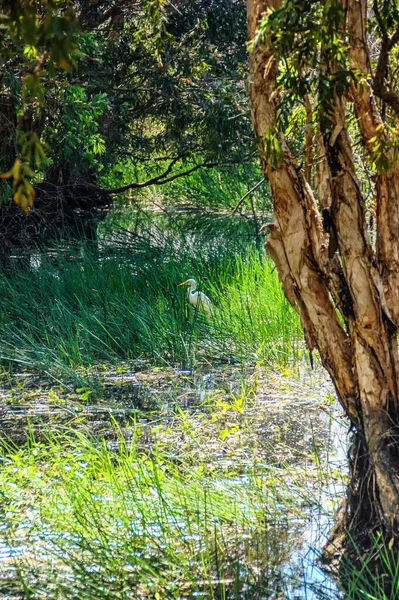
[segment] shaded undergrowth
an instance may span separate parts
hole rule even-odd
[[[394,538],[388,541],[386,533],[376,529],[370,533],[363,530],[361,544],[356,543],[352,536],[350,531],[341,530],[341,534],[333,536],[323,554],[323,560],[328,570],[342,586],[345,591],[344,598],[348,600],[396,600],[399,596],[399,557]]]

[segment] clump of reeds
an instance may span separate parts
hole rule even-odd
[[[200,231],[188,232],[186,226],[171,232],[151,224],[144,233],[137,234],[115,228],[102,237],[100,248],[94,249],[87,245],[60,247],[35,257],[34,261],[23,260],[10,272],[0,274],[0,285],[2,292],[2,312],[0,320],[0,357],[4,365],[33,369],[60,377],[72,376],[76,368],[146,356],[158,364],[176,364],[187,366],[199,359],[238,362],[269,362],[283,364],[297,357],[300,335],[297,317],[284,298],[276,275],[271,265],[253,243],[240,239],[227,245],[222,235],[211,236]],[[214,308],[212,319],[205,319],[188,308],[184,291],[176,285],[188,277],[197,278],[199,285],[211,298]]]

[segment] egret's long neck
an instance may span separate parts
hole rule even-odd
[[[197,285],[195,281],[194,281],[190,283],[189,294],[193,293],[196,289]]]

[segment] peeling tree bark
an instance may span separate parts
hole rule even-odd
[[[377,251],[378,263],[383,283],[386,300],[391,314],[397,326],[399,325],[399,167],[392,167],[388,172],[376,175],[377,223]],[[362,85],[356,85],[352,83],[352,96],[355,114],[361,135],[366,148],[370,148],[369,140],[379,135],[383,137],[386,144],[390,144],[384,131],[379,132],[383,124],[382,119],[377,109],[373,96],[373,91],[366,79],[372,77],[369,53],[366,38],[365,26],[367,19],[367,5],[366,0],[348,1],[346,7],[348,22],[349,46],[349,56],[351,64],[351,68],[365,75]]]
[[[336,99],[330,130],[317,136],[317,160],[314,194],[281,136],[282,155],[277,165],[265,152],[264,134],[275,123],[277,104],[276,80],[279,62],[270,39],[255,44],[249,56],[249,91],[252,116],[264,173],[269,181],[273,199],[274,213],[266,248],[276,264],[286,296],[299,314],[309,348],[317,350],[335,385],[339,399],[354,427],[357,457],[353,456],[349,507],[346,525],[359,528],[381,527],[388,537],[399,532],[399,410],[397,334],[399,319],[399,170],[394,168],[376,177],[375,189],[377,205],[377,249],[372,249],[366,223],[364,202],[357,178],[346,120],[346,108],[343,100]],[[346,0],[345,7],[347,33],[350,39],[349,57],[353,69],[370,74],[365,26],[366,0]],[[365,145],[380,132],[382,122],[369,87],[352,85],[351,93],[359,129]],[[248,0],[248,37],[253,40],[264,10],[281,6],[279,0]]]

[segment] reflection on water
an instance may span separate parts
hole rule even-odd
[[[166,426],[169,420],[172,432],[176,405],[183,408],[201,426],[200,416],[210,411],[215,402],[229,402],[243,394],[243,386],[250,386],[244,411],[229,414],[229,424],[246,422],[239,436],[231,436],[223,446],[218,437],[209,437],[206,450],[210,462],[228,471],[233,465],[236,473],[227,483],[232,488],[239,488],[248,477],[248,467],[256,455],[258,464],[273,465],[277,477],[281,465],[296,465],[308,460],[309,452],[316,452],[320,459],[327,457],[331,471],[344,472],[346,467],[346,429],[335,408],[320,401],[332,393],[322,374],[302,373],[301,378],[286,377],[268,372],[249,373],[228,366],[217,371],[202,367],[195,371],[172,369],[153,369],[141,360],[121,368],[101,373],[101,385],[89,394],[81,391],[69,392],[63,388],[50,387],[36,378],[22,375],[1,391],[0,408],[2,431],[17,443],[25,441],[27,419],[36,436],[40,437],[48,426],[54,428],[73,424],[108,440],[109,448],[115,448],[118,443],[114,422],[128,441],[132,435],[132,418],[142,430],[139,443],[146,445],[153,443],[153,424],[161,421]],[[239,532],[234,542],[235,558],[216,580],[205,582],[191,582],[191,591],[184,597],[209,598],[209,586],[214,587],[215,597],[238,598],[256,600],[285,598],[295,600],[337,599],[341,597],[336,586],[317,565],[317,558],[332,526],[335,507],[344,490],[339,480],[321,488],[319,496],[296,518],[287,519],[284,501],[274,507],[273,520],[265,524],[264,532]],[[28,544],[7,541],[7,524],[0,520],[0,559],[9,580],[0,577],[0,592],[7,590],[13,573],[12,562],[33,550]],[[173,525],[182,529],[182,538],[200,544],[202,539],[193,526],[183,522]],[[148,524],[152,535],[161,539],[163,534],[160,523]],[[129,526],[132,537],[145,535],[136,521]],[[177,456],[182,450],[181,440],[175,439],[174,451]],[[41,552],[48,541],[40,536]],[[112,502],[105,494],[97,502]],[[240,589],[233,589],[238,572]]]

